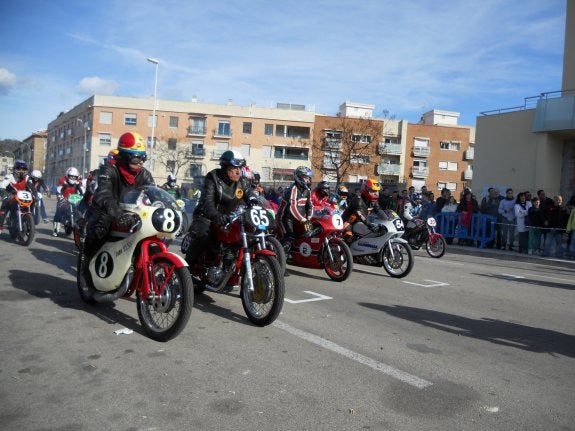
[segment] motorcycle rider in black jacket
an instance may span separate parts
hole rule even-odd
[[[378,203],[379,193],[381,186],[376,180],[368,179],[363,182],[360,193],[353,196],[348,206],[342,215],[343,221],[352,225],[358,222],[362,222],[368,226],[372,230],[376,228],[376,226],[368,222],[367,217],[371,212],[377,213],[379,217],[385,217],[385,216]]]
[[[125,214],[120,206],[121,197],[126,190],[146,185],[154,185],[154,180],[152,174],[142,166],[147,158],[145,140],[139,133],[128,132],[119,137],[118,152],[115,163],[106,163],[100,167],[98,177],[98,186],[93,196],[86,216],[87,220],[87,228],[84,249],[85,256],[89,256],[100,248],[105,242],[113,221],[126,228],[132,227],[137,221],[133,214]]]
[[[215,239],[210,237],[210,226],[212,222],[224,227],[229,221],[229,215],[243,201],[248,204],[258,200],[258,194],[244,177],[242,179],[242,168],[247,164],[244,158],[238,151],[226,150],[220,157],[219,161],[221,168],[212,170],[206,175],[200,199],[193,213],[193,220],[189,230],[191,241],[186,253],[186,260],[190,266],[196,263],[200,255],[205,249],[208,244],[215,242]]]

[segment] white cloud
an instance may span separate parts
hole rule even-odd
[[[109,95],[114,94],[119,84],[112,80],[107,80],[97,77],[86,77],[81,80],[77,88],[78,93],[83,94],[102,94]]]
[[[4,68],[0,68],[0,95],[4,95],[8,94],[11,89],[16,85],[17,80],[16,76],[8,70]]]

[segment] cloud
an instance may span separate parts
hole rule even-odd
[[[107,80],[97,77],[87,77],[82,79],[77,87],[78,94],[99,94],[110,95],[114,94],[118,87],[118,85],[115,81],[111,80]]]
[[[0,68],[0,95],[7,95],[10,91],[16,84],[17,80],[16,76],[8,70],[4,68]]]

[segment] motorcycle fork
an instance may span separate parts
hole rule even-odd
[[[329,246],[329,238],[326,236],[324,239],[324,246],[327,250],[328,255],[330,263],[332,263],[334,259],[334,257],[330,247]]]
[[[22,232],[23,231],[22,216],[22,212],[20,207],[18,204],[16,211],[16,215],[18,227],[18,232]]]
[[[136,275],[133,279],[133,282],[139,282],[130,290],[138,289],[141,297],[147,299],[152,299],[154,296],[162,294],[168,281],[171,277],[175,267],[170,267],[170,272],[166,274],[163,282],[161,286],[156,285],[157,280],[154,274],[154,266],[149,251],[149,247],[152,245],[159,247],[161,252],[167,251],[166,245],[161,241],[146,239],[140,245],[140,253],[136,267]]]
[[[247,235],[243,223],[240,223],[241,228],[242,248],[240,252],[240,257],[239,261],[241,261],[241,255],[243,252],[243,258],[246,270],[244,275],[248,277],[248,288],[250,292],[254,292],[253,277],[251,262],[251,256],[248,248],[248,244]]]

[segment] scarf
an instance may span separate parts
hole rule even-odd
[[[118,164],[116,165],[119,171],[125,182],[129,185],[134,185],[136,179],[137,173],[135,174],[131,172],[128,168],[126,168],[124,164]]]

